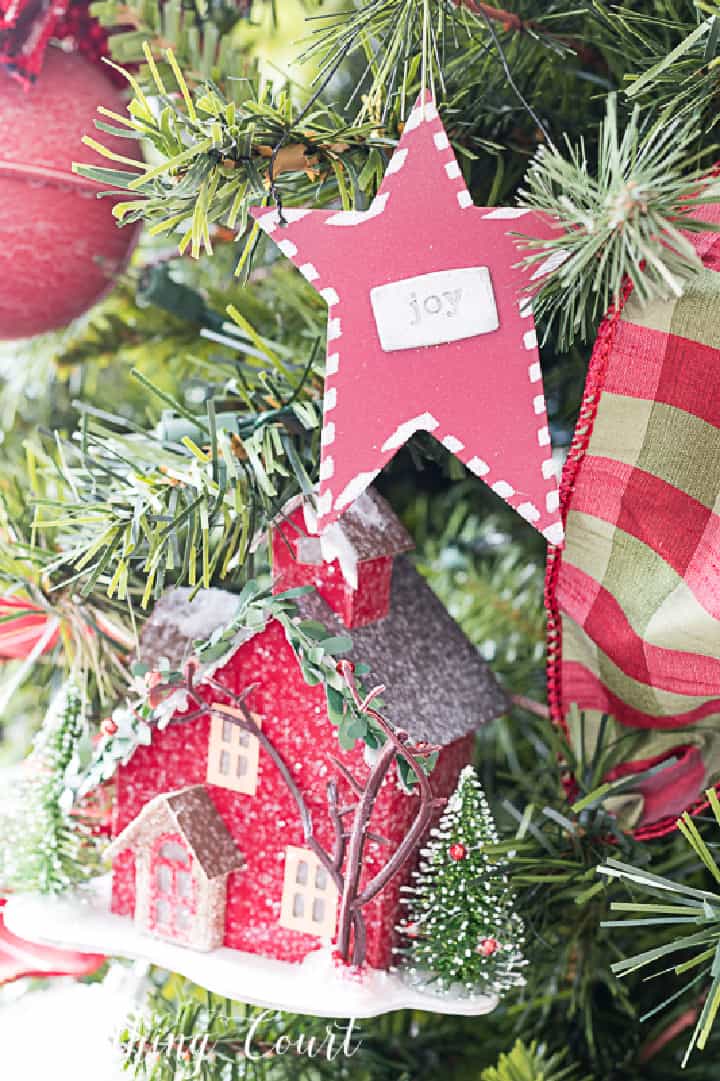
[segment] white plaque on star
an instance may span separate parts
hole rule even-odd
[[[448,343],[489,333],[498,329],[499,321],[490,273],[488,267],[471,267],[434,272],[404,279],[372,288],[370,292],[371,303],[382,348],[386,353]]]

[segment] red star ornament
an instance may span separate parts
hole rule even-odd
[[[318,511],[318,527],[327,528],[365,489],[394,454],[418,430],[428,431],[556,546],[562,543],[563,534],[532,309],[521,295],[528,271],[517,267],[519,252],[508,230],[515,227],[538,236],[553,235],[550,221],[522,208],[475,208],[430,93],[418,98],[375,200],[366,212],[286,208],[283,226],[277,209],[253,208],[255,220],[328,303],[329,319]]]

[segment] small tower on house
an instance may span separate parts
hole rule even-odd
[[[394,557],[415,548],[412,539],[384,499],[371,488],[360,496],[337,523],[333,524],[319,536],[311,512],[298,499],[291,502],[273,529],[272,548],[274,591],[279,592],[301,585],[312,585],[347,628],[363,627],[387,616],[389,612]]]

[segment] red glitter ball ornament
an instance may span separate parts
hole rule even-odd
[[[100,729],[102,734],[106,736],[111,737],[117,733],[118,729],[118,725],[110,718],[106,718],[102,723]]]
[[[460,861],[466,858],[467,852],[466,847],[460,843],[453,843],[449,849],[449,856],[455,861]]]
[[[92,306],[109,289],[127,261],[138,237],[138,228],[118,229],[112,214],[113,199],[97,199],[101,186],[71,173],[73,160],[107,166],[108,162],[81,144],[82,134],[92,134],[98,104],[123,113],[123,99],[99,68],[84,57],[50,48],[37,83],[27,90],[0,70],[0,129],[4,135],[0,166],[0,234],[4,238],[0,254],[0,340],[25,338],[64,326]],[[126,140],[103,134],[103,142],[117,152],[128,154]]]
[[[499,943],[493,937],[488,937],[480,940],[477,947],[477,951],[481,954],[486,957],[492,956],[499,948]]]

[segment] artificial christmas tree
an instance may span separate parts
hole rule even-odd
[[[517,910],[517,900],[507,878],[508,862],[488,853],[488,847],[497,845],[499,839],[491,811],[472,766],[464,767],[456,789],[421,855],[421,862],[403,896],[408,914],[399,929],[408,944],[399,951],[414,977],[442,995],[460,987],[466,994],[486,990],[499,995],[522,982],[524,927]]]
[[[2,911],[8,934],[132,957],[144,1045],[122,1029],[129,1076],[157,1081],[253,1074],[256,1081],[286,1081],[309,1070],[318,1078],[561,1077],[574,1081],[677,1081],[690,1031],[698,1027],[686,1081],[709,1081],[718,1052],[714,822],[704,813],[667,832],[679,808],[716,782],[712,615],[720,592],[714,548],[713,273],[714,133],[718,70],[718,4],[679,0],[511,0],[505,8],[472,0],[300,0],[186,4],[179,0],[100,0],[92,5],[116,62],[128,70],[125,95],[85,122],[86,150],[73,150],[62,128],[87,91],[70,77],[27,125],[50,68],[65,59],[53,40],[29,94],[5,71],[0,110],[10,116],[2,159],[8,260],[0,294],[11,333],[29,333],[72,316],[58,283],[72,268],[96,282],[94,209],[145,232],[131,266],[83,295],[86,317],[56,335],[0,346],[0,587],[1,765],[23,759],[59,687],[71,674],[81,688],[89,728],[62,802],[111,852],[126,913],[109,913],[109,883],[52,897],[19,891],[38,886],[31,860]],[[450,838],[440,870],[459,884],[483,851],[483,876],[465,885],[468,896],[504,867],[525,929],[523,978],[504,997],[424,989],[396,971],[352,965],[363,884],[388,840],[402,856],[419,840],[407,823],[445,767],[450,746],[419,742],[419,704],[433,733],[462,708],[478,712],[488,687],[467,690],[480,655],[501,683],[508,710],[464,738],[461,766],[473,759],[502,839]],[[338,954],[279,922],[320,899],[307,862],[283,918],[282,892],[290,851],[317,845],[334,864],[353,849],[338,915]],[[368,557],[339,497],[353,480],[355,496],[378,468],[374,482],[417,544],[413,569],[401,553]],[[235,766],[254,795],[208,779],[209,704],[192,703],[217,664],[231,737],[212,765]],[[291,838],[297,803],[271,823],[263,799],[278,741],[316,833]],[[557,541],[566,515],[568,552],[552,551],[547,604],[566,624],[565,652],[553,636],[548,709],[543,669],[543,540]],[[478,923],[473,907],[470,983],[501,964],[508,928]],[[178,932],[217,933],[224,880],[234,935],[257,936],[253,949],[195,949],[176,940]],[[0,791],[0,879],[11,864],[24,783]],[[403,618],[427,593],[416,572],[442,597],[386,640],[397,584],[409,587]],[[0,62],[11,64],[20,7],[43,17],[50,5],[0,3]],[[677,951],[688,987],[644,979],[641,961]],[[24,1076],[47,1075],[39,1039],[7,1040],[0,992],[0,1047],[22,1048]],[[332,492],[332,525],[299,532],[288,502],[301,497],[317,513]],[[386,951],[397,915],[391,882],[384,919],[369,921],[368,952]],[[459,673],[444,654],[448,612],[473,644]],[[345,1051],[320,1015],[366,1018]],[[44,997],[23,981],[13,988],[38,1033]],[[335,827],[320,769],[330,752],[339,775]],[[72,191],[34,187],[48,167],[63,174],[76,161]],[[75,1081],[91,1044],[84,1014],[68,1067]],[[378,810],[395,809],[368,829],[364,781],[380,782]],[[628,303],[602,330],[587,383],[588,344],[607,307]],[[43,230],[48,205],[62,212],[60,252]],[[208,610],[219,617],[209,640],[196,644],[192,628]],[[374,654],[382,695],[362,667],[364,645],[383,641]],[[301,963],[264,955],[277,945],[312,948]],[[315,589],[289,598],[270,594],[271,555],[287,590]],[[254,887],[238,906],[236,850]],[[262,723],[243,713],[244,693],[263,699]],[[286,514],[280,551],[271,552],[267,530]],[[43,161],[44,140],[56,138],[63,160]],[[663,894],[626,900],[625,882]],[[225,665],[224,650],[246,632],[249,639]],[[86,847],[65,877],[84,876]],[[295,45],[302,17],[309,15],[307,44]],[[92,309],[85,308],[114,279],[117,287]],[[378,729],[399,752],[389,764]],[[112,800],[128,821],[106,822]],[[181,596],[184,626],[167,614]],[[209,1051],[198,1062],[180,1037]],[[331,613],[325,627],[299,610]],[[162,624],[157,652],[140,657]],[[136,917],[160,916],[150,934]],[[559,508],[556,481],[567,453]],[[501,251],[484,248],[488,228]]]

